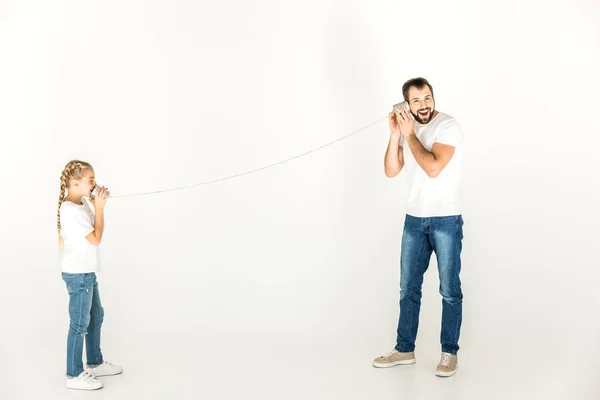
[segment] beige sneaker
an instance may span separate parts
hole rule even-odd
[[[454,375],[458,366],[457,360],[457,356],[449,353],[442,353],[441,359],[436,369],[436,376],[447,377]]]
[[[414,364],[416,360],[415,359],[414,352],[399,352],[395,350],[384,356],[380,356],[373,361],[373,366],[379,368],[384,368],[391,367],[399,365]]]

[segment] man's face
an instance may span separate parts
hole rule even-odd
[[[418,122],[422,124],[426,124],[431,121],[435,108],[435,104],[433,96],[428,86],[426,84],[423,88],[419,89],[415,87],[410,87],[408,95],[408,101],[411,113]]]

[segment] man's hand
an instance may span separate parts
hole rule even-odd
[[[390,134],[391,136],[395,136],[399,138],[401,135],[400,125],[398,122],[398,118],[397,113],[395,110],[389,113],[389,122]]]
[[[396,117],[399,124],[400,131],[403,136],[407,138],[415,134],[414,127],[414,121],[409,111],[403,107],[399,110],[400,111],[396,110]]]

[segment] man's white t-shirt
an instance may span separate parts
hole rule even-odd
[[[85,273],[96,272],[100,270],[100,256],[99,247],[91,244],[87,241],[86,236],[94,231],[95,213],[83,197],[81,205],[68,201],[62,203],[60,209],[61,235],[63,239],[64,245],[60,259],[61,268],[62,272],[73,273]]]
[[[460,126],[454,118],[447,114],[439,112],[428,124],[420,124],[415,121],[415,134],[426,150],[431,152],[434,143],[438,142],[456,147],[454,154],[449,162],[436,178],[430,178],[424,170],[419,166],[403,136],[401,138],[400,144],[403,148],[405,166],[409,187],[407,214],[420,218],[457,215],[461,214],[460,191],[460,183],[462,148],[462,131]]]

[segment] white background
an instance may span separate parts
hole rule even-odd
[[[465,227],[462,280],[465,301],[458,375],[449,379],[435,378],[441,310],[435,259],[426,275],[415,366],[376,371],[370,360],[393,349],[397,322],[400,242],[406,202],[406,178],[386,179],[382,166],[389,133],[386,120],[320,151],[264,171],[210,185],[154,195],[111,199],[107,206],[100,291],[106,314],[102,346],[106,360],[124,365],[124,375],[105,379],[106,386],[94,398],[332,399],[453,398],[594,399],[600,346],[598,231],[598,133],[597,109],[600,7],[594,0],[508,1],[228,1],[3,1],[0,8],[0,206],[2,210],[0,304],[0,399],[57,399],[89,396],[64,390],[68,298],[56,260],[56,213],[61,169],[72,158],[92,162],[98,182],[109,187],[114,196],[167,189],[215,179],[268,165],[331,142],[385,116],[400,98],[403,81],[424,75],[433,84],[437,109],[457,117],[465,132],[463,196]]]

